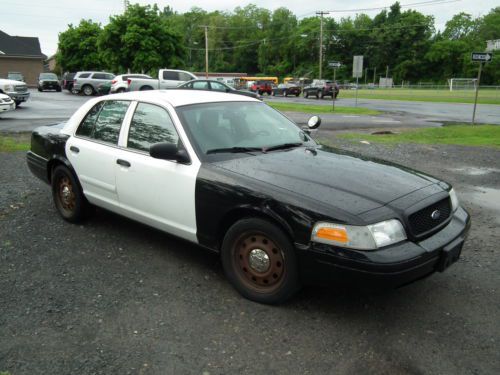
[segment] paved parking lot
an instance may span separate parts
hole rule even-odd
[[[415,127],[424,126],[438,126],[444,122],[469,122],[473,107],[469,104],[392,101],[367,99],[363,99],[358,102],[360,107],[381,110],[383,114],[376,116],[322,114],[323,123],[321,127],[338,130],[342,129]],[[0,116],[0,131],[30,131],[38,126],[65,121],[89,98],[84,96],[73,95],[66,91],[60,93],[54,92],[39,92],[31,89],[31,99],[14,111]],[[479,105],[477,115],[477,122],[500,124],[500,106],[494,105]],[[331,105],[331,101],[326,98],[322,100],[288,97],[272,97],[264,96],[264,101],[294,102],[304,104],[310,104]],[[301,124],[305,124],[310,115],[292,112],[286,114],[295,121]],[[343,106],[354,106],[354,100],[340,98],[336,105]]]
[[[183,241],[101,210],[84,225],[71,225],[59,218],[52,204],[50,190],[28,172],[23,153],[0,154],[0,327],[0,370],[16,375],[29,374],[423,374],[500,374],[499,342],[500,338],[500,267],[499,246],[500,190],[499,151],[455,146],[385,146],[339,143],[332,132],[324,131],[320,135],[345,148],[399,162],[438,176],[454,184],[464,205],[472,213],[473,225],[460,261],[446,271],[398,290],[371,294],[334,285],[329,288],[308,287],[287,304],[277,307],[263,306],[241,298],[225,280],[218,257]]]

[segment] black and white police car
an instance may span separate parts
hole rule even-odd
[[[302,284],[342,282],[399,286],[444,269],[458,259],[470,224],[469,215],[460,205],[450,185],[433,177],[396,165],[321,146],[312,139],[309,130],[301,129],[282,114],[256,99],[232,94],[186,90],[119,93],[89,100],[64,124],[37,128],[32,135],[31,148],[27,156],[28,166],[35,175],[51,185],[56,208],[63,218],[73,223],[86,218],[93,204],[193,242],[219,253],[227,278],[244,297],[263,303],[279,303],[289,298]],[[309,121],[312,128],[319,126],[320,118],[314,117]]]

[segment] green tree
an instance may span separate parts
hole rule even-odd
[[[157,6],[143,6],[136,4],[130,6],[124,14],[111,17],[109,24],[105,26],[98,41],[98,45],[104,59],[113,70],[123,72],[130,70],[136,72],[147,72],[154,74],[160,67],[177,68],[182,68],[185,51],[181,36],[172,30],[169,23],[169,17],[162,15]]]
[[[106,67],[104,63],[101,55],[97,48],[97,41],[102,32],[101,25],[90,20],[81,20],[79,25],[75,27],[71,23],[67,30],[59,34],[58,51],[56,58],[57,65],[61,67],[64,71],[93,70],[100,70]]]

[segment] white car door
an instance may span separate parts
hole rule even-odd
[[[196,231],[195,192],[196,179],[200,165],[199,160],[194,160],[189,164],[183,164],[175,161],[155,159],[149,155],[149,146],[154,143],[167,142],[182,146],[178,132],[171,117],[165,108],[150,103],[138,103],[131,118],[126,136],[118,157],[127,164],[116,165],[116,182],[119,199],[123,214],[137,220],[191,241],[197,242]]]
[[[66,144],[66,154],[78,177],[85,195],[90,202],[108,209],[119,212],[120,208],[117,194],[115,176],[115,168],[117,161],[118,140],[123,120],[130,105],[129,101],[108,100],[99,102],[91,108],[78,127],[74,135],[69,138]]]

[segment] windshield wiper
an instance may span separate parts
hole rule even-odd
[[[219,148],[207,150],[206,154],[223,153],[242,153],[256,151],[263,151],[263,149],[259,147],[231,147],[227,148]]]
[[[301,146],[303,145],[303,142],[296,142],[292,143],[286,143],[273,146],[266,147],[262,148],[262,151],[265,152],[276,150],[291,148]]]

